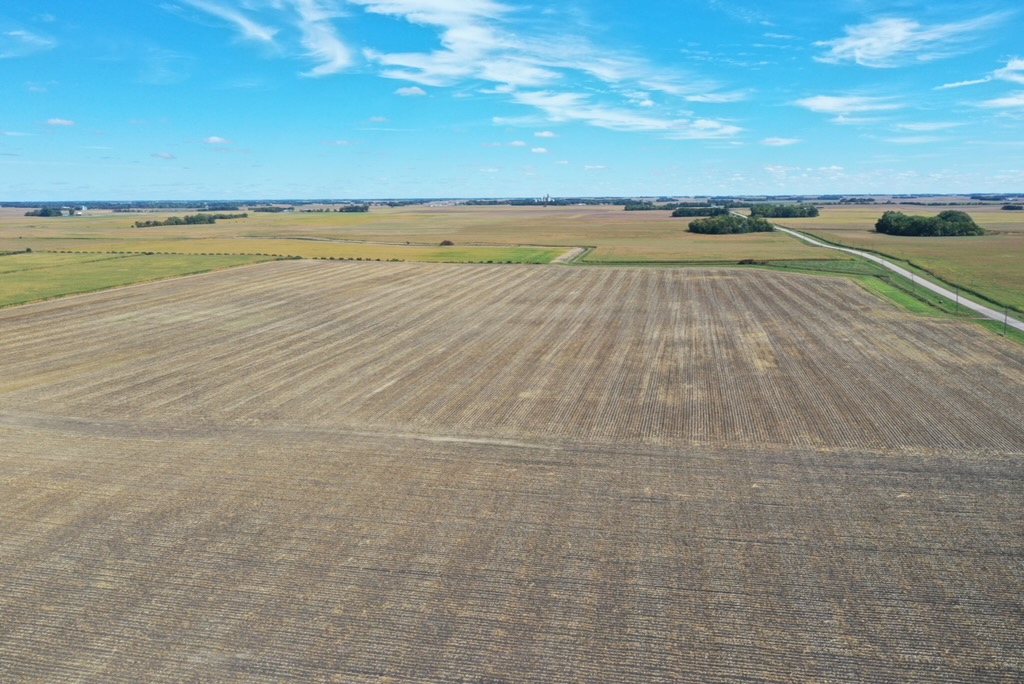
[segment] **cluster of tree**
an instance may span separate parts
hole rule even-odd
[[[820,214],[817,207],[811,204],[756,204],[751,206],[750,210],[752,216],[770,218],[787,218],[816,217]]]
[[[279,213],[288,211],[292,211],[295,209],[290,206],[285,207],[281,206],[258,206],[250,208],[254,212],[275,213]]]
[[[1006,204],[1001,207],[1002,210],[1006,210],[1010,211],[1017,210],[1017,211],[1024,210],[1024,205],[1018,204]]]
[[[231,219],[248,218],[248,213],[241,213],[239,214],[201,214],[187,215],[183,217],[173,216],[163,220],[136,221],[133,227],[140,228],[165,226],[213,224],[219,219]]]
[[[675,209],[671,215],[673,217],[705,217],[726,215],[730,212],[727,208],[704,205],[700,206],[682,206]]]
[[[898,211],[886,211],[876,223],[875,231],[886,234],[901,236],[947,236],[980,235],[985,233],[984,229],[978,226],[970,216],[964,212],[955,210],[946,210],[933,217],[913,215],[906,215]]]
[[[763,218],[755,217],[748,218],[734,214],[725,214],[723,215],[700,219],[690,222],[689,231],[694,233],[711,234],[732,234],[756,232],[773,232],[773,226]]]
[[[57,207],[43,207],[36,210],[32,210],[25,213],[25,216],[32,217],[58,217],[63,215],[63,211]]]

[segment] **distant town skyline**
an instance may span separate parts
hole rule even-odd
[[[0,65],[5,81],[5,105],[0,111],[0,201],[160,199],[540,197],[873,194],[1021,192],[1024,180],[1024,12],[1008,0],[960,2],[844,0],[836,3],[695,1],[671,7],[655,2],[528,3],[490,0],[118,0],[98,6],[61,0],[15,0],[0,9]]]

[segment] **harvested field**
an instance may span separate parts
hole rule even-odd
[[[246,219],[220,221],[213,225],[167,226],[138,229],[130,227],[135,220],[165,219],[174,213],[118,214],[103,213],[73,218],[29,218],[0,210],[0,250],[65,250],[174,251],[182,240],[210,241],[201,251],[221,253],[283,253],[304,256],[395,258],[411,261],[496,261],[546,262],[574,246],[595,246],[585,261],[608,263],[621,262],[679,261],[702,262],[778,259],[823,258],[821,251],[782,235],[706,236],[687,233],[687,219],[672,218],[667,211],[624,212],[621,206],[557,207],[461,206],[430,207],[420,205],[392,209],[375,207],[369,213],[253,213]],[[363,241],[393,245],[349,245],[287,241],[281,238]],[[451,250],[439,253],[435,247],[444,239],[469,252],[455,260]],[[521,245],[548,245],[558,248],[549,259]],[[490,256],[466,245],[490,245]],[[242,245],[238,238],[250,239]]]
[[[754,271],[584,269],[288,261],[0,311],[0,442],[0,679],[7,680],[666,681],[1003,681],[1024,678],[1020,638],[1024,631],[1024,363],[1019,348],[967,324],[907,316],[846,281]]]

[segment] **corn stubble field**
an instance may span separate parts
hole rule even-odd
[[[1024,360],[1019,347],[974,326],[899,312],[848,281],[756,271],[612,269],[283,261],[0,310],[0,679],[7,681],[249,681],[460,682],[693,681],[1015,681],[1024,677]]]

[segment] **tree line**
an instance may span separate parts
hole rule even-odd
[[[141,228],[165,226],[214,224],[219,219],[234,219],[247,218],[249,213],[241,213],[239,214],[199,214],[187,215],[183,217],[172,216],[164,220],[135,221],[134,227]]]
[[[746,217],[729,213],[695,220],[689,223],[689,231],[694,233],[709,234],[736,234],[756,232],[770,232],[774,230],[773,225],[763,218],[757,217]]]
[[[820,214],[817,206],[810,204],[755,204],[750,207],[751,215],[767,218],[793,218],[816,217]]]

